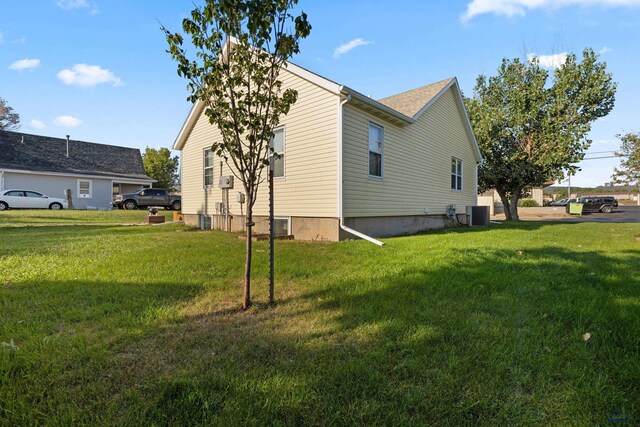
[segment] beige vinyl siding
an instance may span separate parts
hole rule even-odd
[[[464,116],[459,108],[452,88],[450,88],[413,124],[402,127],[389,123],[347,103],[344,108],[344,217],[424,215],[424,209],[429,208],[429,214],[445,214],[448,204],[455,204],[459,213],[464,213],[465,205],[476,205],[476,157],[464,126]],[[368,177],[368,133],[369,121],[384,127],[383,179]],[[463,160],[463,191],[451,190],[451,157]]]
[[[285,177],[275,179],[275,216],[337,217],[337,142],[338,96],[287,71],[282,72],[283,87],[290,87],[298,90],[298,101],[291,109],[288,115],[282,118],[281,123],[285,130]],[[217,126],[209,124],[208,119],[204,114],[198,119],[182,151],[182,211],[186,214],[215,214],[215,202],[221,201],[222,191],[217,187],[220,174],[220,159],[216,158],[214,164],[215,185],[207,190],[203,189],[203,150],[221,138]],[[253,215],[268,215],[268,185],[266,180],[260,187]],[[230,191],[230,210],[232,214],[241,214],[240,205],[236,203],[236,194],[240,191],[244,192],[242,185],[236,177],[234,189]],[[232,171],[225,164],[222,175],[230,175]],[[246,203],[241,211],[246,214]],[[267,177],[266,168],[262,177]]]

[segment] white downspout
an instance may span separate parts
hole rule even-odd
[[[3,190],[4,190],[4,171],[0,171],[0,191]]]
[[[343,106],[351,100],[351,95],[347,95],[346,99],[342,100],[339,105],[338,114],[338,197],[338,211],[340,222],[340,227],[342,230],[380,246],[384,245],[384,243],[370,236],[364,234],[348,227],[344,223],[343,200]]]

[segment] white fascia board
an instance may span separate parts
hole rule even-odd
[[[201,114],[204,109],[204,104],[201,100],[197,100],[195,104],[192,107],[189,114],[182,127],[172,147],[175,150],[182,150],[187,139],[192,130]]]
[[[346,95],[350,95],[354,99],[360,102],[370,106],[384,114],[388,115],[402,122],[409,124],[415,123],[415,119],[409,117],[377,101],[370,98],[369,97],[346,86],[342,86],[342,92]]]
[[[107,180],[111,180],[123,183],[129,183],[136,184],[141,183],[150,184],[158,181],[152,179],[120,177],[109,175],[102,176],[98,175],[92,175],[68,173],[51,172],[43,171],[15,170],[17,169],[0,169],[0,173],[6,173],[4,172],[12,173],[32,175],[55,176],[79,178],[102,179]]]
[[[295,75],[316,85],[328,91],[333,94],[340,95],[342,86],[332,81],[312,72],[290,62],[287,62],[283,68],[288,71]]]
[[[457,95],[456,99],[460,109],[463,114],[463,122],[470,140],[472,141],[472,145],[477,159],[477,163],[481,164],[484,160],[481,153],[478,142],[475,136],[464,102],[457,80],[455,78],[455,91]]]

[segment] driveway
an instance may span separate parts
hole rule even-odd
[[[535,220],[549,220],[567,222],[589,222],[612,223],[640,223],[640,206],[619,206],[614,212],[609,214],[599,213],[593,213],[576,216],[556,218],[548,217],[550,218],[538,218]]]
[[[520,219],[524,221],[549,221],[572,222],[589,222],[612,223],[640,223],[640,206],[619,206],[614,212],[609,214],[599,213],[593,213],[580,216],[575,216],[566,214],[563,208],[552,209],[550,208],[523,208],[519,209]],[[503,213],[490,218],[493,220],[502,221],[505,219]]]

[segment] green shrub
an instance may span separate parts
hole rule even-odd
[[[524,200],[520,200],[518,204],[520,208],[521,207],[539,207],[539,205],[535,200],[531,199],[522,199]]]

